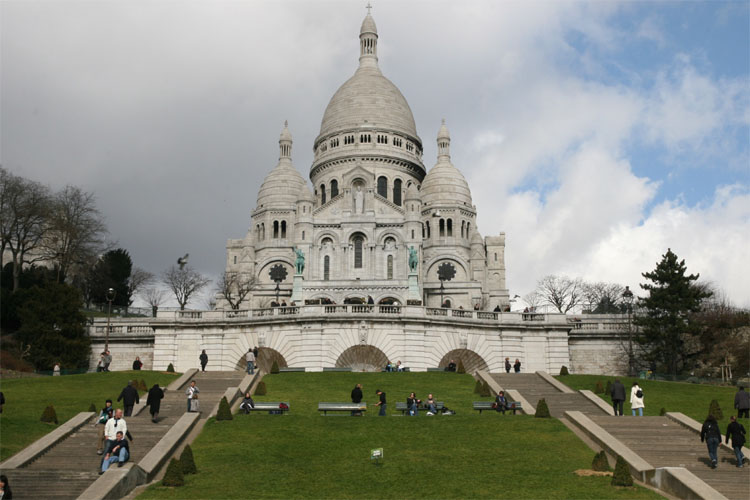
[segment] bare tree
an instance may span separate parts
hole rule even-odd
[[[134,267],[128,280],[128,305],[131,306],[136,296],[143,287],[153,283],[155,277],[153,274],[139,267]]]
[[[155,317],[159,306],[165,301],[166,291],[158,288],[151,287],[142,290],[140,294],[141,298],[147,302],[151,306],[153,315]]]
[[[566,276],[549,275],[538,281],[536,292],[542,297],[543,303],[548,304],[554,307],[561,313],[567,313],[581,303],[583,296],[583,281],[579,278],[572,279]]]
[[[184,310],[191,296],[201,290],[210,283],[209,279],[187,265],[182,270],[175,266],[171,266],[168,270],[163,273],[162,278],[163,282],[173,292],[181,310]]]
[[[523,296],[522,300],[528,307],[530,311],[535,311],[537,307],[538,307],[544,303],[543,297],[536,291],[533,291]]]
[[[584,299],[592,313],[599,314],[604,314],[621,313],[623,310],[623,293],[625,289],[623,286],[616,283],[597,282],[595,283],[585,283],[582,289]]]
[[[12,174],[4,169],[0,168],[0,206],[2,206],[0,228],[0,246],[10,251],[13,264],[13,291],[18,288],[23,265],[32,263],[43,259],[44,257],[40,250],[44,240],[46,225],[50,204],[49,190],[41,184]],[[0,259],[0,265],[4,264]]]
[[[217,290],[228,303],[233,310],[237,310],[246,299],[256,285],[256,279],[254,275],[247,273],[237,273],[225,272],[220,279],[217,285]]]

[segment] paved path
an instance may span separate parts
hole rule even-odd
[[[102,457],[96,454],[96,444],[98,428],[90,424],[86,424],[25,468],[5,471],[13,490],[15,499],[75,499],[99,477],[98,472]],[[147,407],[139,415],[126,418],[129,430],[135,439],[130,443],[131,454],[130,463],[138,463],[185,412],[187,408],[184,386],[176,391],[165,391],[165,396],[161,404],[158,423],[153,424]],[[238,386],[245,372],[199,372],[194,378],[200,390],[201,418],[205,419],[213,407],[218,403],[228,387]]]

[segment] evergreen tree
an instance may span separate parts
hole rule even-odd
[[[265,382],[261,380],[258,384],[255,390],[255,395],[258,396],[262,396],[267,394],[267,391]]]
[[[604,394],[608,396],[611,395],[612,389],[612,382],[611,380],[607,380],[607,384],[606,385]]]
[[[604,450],[602,450],[595,455],[592,464],[592,470],[597,471],[606,472],[604,471],[609,471],[609,464]]]
[[[667,412],[665,408],[663,407],[660,409],[659,416],[665,416]]]
[[[89,407],[88,410],[90,412],[98,413],[96,412],[98,411],[94,403],[92,402]]]
[[[548,406],[544,398],[541,398],[538,402],[535,414],[535,418],[550,418],[551,416]]]
[[[58,424],[58,420],[55,409],[52,405],[48,405],[44,410],[40,420],[43,422],[50,423]]]
[[[221,402],[220,400],[219,406],[216,417],[216,421],[227,420],[232,420],[233,418],[228,402],[226,397],[222,397]]]
[[[272,364],[271,371],[272,374],[278,374],[280,370],[279,371],[279,366],[277,361],[275,359]]]
[[[564,376],[569,375],[569,371],[567,367],[568,366],[563,365],[560,370],[559,376]]]
[[[182,468],[183,474],[197,474],[197,467],[196,467],[192,450],[189,444],[183,449],[183,451],[180,456],[179,462]]]
[[[169,363],[168,367],[167,367],[166,371],[170,373],[175,373],[175,371],[174,367],[172,363]]]
[[[182,467],[180,463],[177,459],[172,458],[168,466],[162,481],[162,486],[178,487],[184,485],[184,476],[182,471]]]
[[[491,391],[489,386],[487,382],[484,382],[481,389],[480,396],[485,397],[490,397],[491,395]]]
[[[466,371],[463,363],[460,359],[458,365],[457,369],[457,373],[462,374],[466,373]]]
[[[92,284],[92,294],[94,302],[103,304],[107,303],[106,295],[108,288],[113,288],[116,293],[113,301],[113,305],[126,306],[130,305],[130,297],[129,280],[133,267],[132,259],[126,249],[120,248],[106,252],[101,258],[94,267],[91,274]]]
[[[640,334],[637,339],[644,349],[648,360],[665,365],[674,377],[694,353],[691,340],[698,332],[691,315],[700,310],[702,300],[711,296],[711,292],[695,284],[699,275],[686,275],[685,260],[678,261],[678,257],[669,249],[653,271],[641,275],[652,283],[640,284],[641,288],[649,293],[647,297],[638,299],[644,313],[636,316],[635,322],[640,328]]]
[[[602,381],[598,380],[600,381],[597,381],[595,387],[595,391],[593,391],[597,394],[603,394],[604,392],[604,387]]]
[[[481,394],[483,385],[481,380],[477,379],[475,384],[474,391],[475,394]]]
[[[614,473],[611,483],[614,486],[633,486],[633,481],[628,464],[623,457],[618,455]]]
[[[713,399],[710,403],[709,410],[709,415],[713,415],[717,421],[723,419],[723,413],[721,409],[717,400]]]

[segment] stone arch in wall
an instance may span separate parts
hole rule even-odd
[[[343,351],[336,361],[335,367],[349,367],[355,372],[380,372],[387,363],[388,359],[384,352],[376,347],[369,345],[355,345]]]
[[[283,355],[278,351],[272,348],[266,347],[259,347],[259,351],[256,360],[257,367],[266,373],[270,373],[274,361],[278,363],[279,368],[287,367],[288,365]],[[238,361],[236,366],[238,370],[245,371],[247,366],[245,358],[245,354],[244,352]]]
[[[447,367],[452,358],[458,367],[460,361],[463,363],[466,373],[472,374],[479,370],[488,370],[488,365],[484,359],[478,354],[468,349],[454,349],[445,354],[439,363],[439,367],[443,368]]]

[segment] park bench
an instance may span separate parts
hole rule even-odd
[[[305,368],[303,367],[282,367],[284,368],[279,368],[279,373],[286,372],[305,372]]]
[[[402,412],[402,415],[405,415],[408,410],[406,402],[396,402],[396,410]],[[444,402],[436,401],[435,405],[437,412],[442,412],[444,409]],[[418,410],[427,412],[427,407],[423,404],[418,405]]]
[[[367,405],[365,402],[357,403],[343,403],[323,402],[318,403],[318,411],[323,411],[324,417],[329,412],[348,412],[350,413],[354,411],[359,412],[365,412],[367,409]]]
[[[410,372],[410,367],[404,367],[400,370],[403,372]],[[384,368],[380,370],[382,371],[380,372],[386,372],[388,371]],[[393,372],[397,372],[398,370],[395,369],[395,368],[391,371]]]
[[[283,409],[279,407],[282,402],[278,401],[279,402],[262,402],[256,401],[254,408],[251,408],[249,412],[268,411],[270,415],[274,412],[280,412],[285,415],[289,411],[290,407],[289,402],[283,402],[283,403],[287,405],[287,408]]]
[[[432,368],[427,368],[427,371],[430,372],[442,372],[446,370],[444,368],[436,367],[430,367]]]
[[[324,367],[323,370],[325,372],[350,372],[352,371],[351,367]]]
[[[480,415],[483,410],[496,411],[492,406],[495,402],[487,401],[480,402],[473,402],[473,409],[479,411]],[[521,402],[508,402],[508,406],[505,411],[512,411],[515,416],[517,410],[522,410],[522,406]]]

